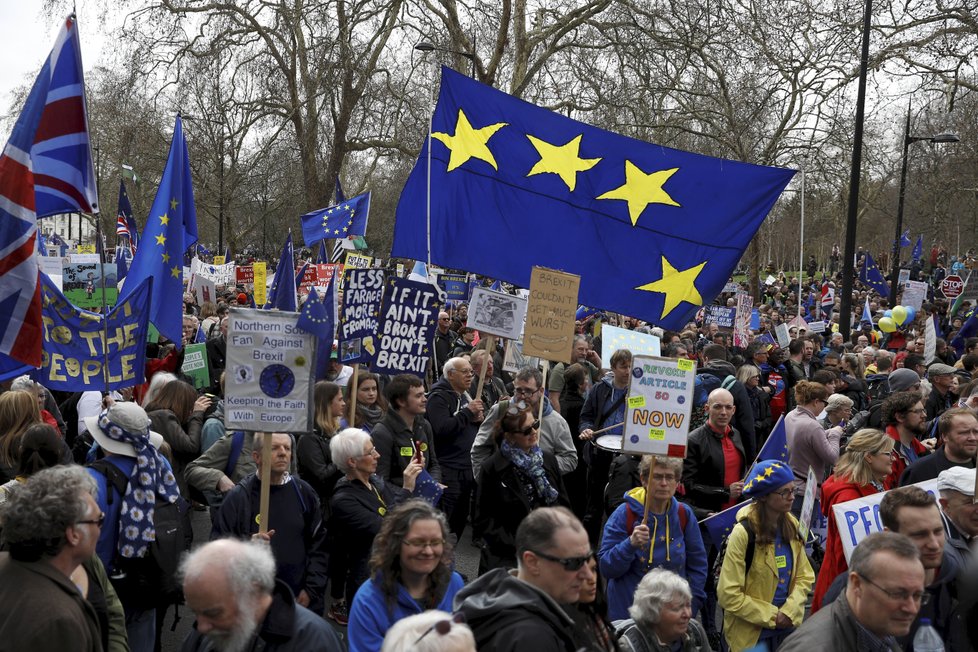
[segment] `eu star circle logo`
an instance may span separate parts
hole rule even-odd
[[[643,371],[641,367],[634,367],[632,371],[632,374],[634,378],[641,378],[643,375]]]
[[[294,387],[295,381],[295,377],[293,372],[289,367],[279,364],[274,364],[265,368],[260,375],[259,385],[263,393],[273,398],[281,398],[289,394]]]

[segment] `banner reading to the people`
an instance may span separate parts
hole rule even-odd
[[[279,432],[309,432],[312,428],[312,413],[314,376],[312,369],[315,359],[316,337],[296,327],[299,313],[233,308],[229,311],[225,385],[225,425],[228,430]]]
[[[107,323],[103,323],[104,316],[77,308],[57,288],[45,274],[41,274],[42,284],[42,300],[43,342],[41,367],[31,373],[32,378],[49,389],[69,392],[90,390],[94,388],[111,390],[131,387],[143,382],[150,287],[148,280],[131,289],[120,303],[108,314]],[[107,361],[108,373],[103,372]]]
[[[431,349],[438,312],[441,307],[436,287],[426,283],[397,278],[388,280],[383,303],[382,320],[377,357],[373,367],[374,372],[384,374],[407,373],[424,377],[427,364],[431,357]]]
[[[647,454],[685,458],[695,378],[695,363],[691,360],[635,355],[633,359],[630,383],[626,406],[622,453]]]
[[[383,269],[371,268],[369,269],[348,269],[344,275],[344,298],[338,331],[338,359],[345,364],[371,364],[377,354],[377,336],[380,331],[380,316],[383,299],[385,274]]]

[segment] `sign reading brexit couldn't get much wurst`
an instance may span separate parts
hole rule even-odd
[[[632,362],[631,379],[627,398],[622,453],[648,454],[684,458],[686,450],[695,378],[695,365],[692,360],[635,355]]]
[[[552,361],[570,363],[572,354],[580,277],[575,275],[540,267],[532,267],[530,289],[523,339],[523,354]]]

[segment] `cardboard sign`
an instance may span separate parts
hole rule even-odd
[[[902,305],[912,307],[917,311],[921,310],[922,304],[927,300],[928,286],[926,282],[908,280],[903,284]]]
[[[228,324],[225,393],[225,425],[228,430],[275,432],[310,432],[313,427],[313,392],[316,337],[296,327],[299,313],[230,308]]]
[[[202,306],[205,301],[216,302],[216,284],[212,281],[198,274],[192,274],[189,281],[188,290],[196,296],[198,304]]]
[[[345,256],[345,268],[370,268],[373,258],[369,256],[362,255],[354,252],[348,251]]]
[[[225,255],[215,255],[213,258],[213,264],[218,266],[223,265],[227,262]]]
[[[723,306],[711,305],[707,309],[704,319],[705,324],[715,324],[721,328],[733,328],[736,314],[736,308]]]
[[[881,492],[831,506],[833,512],[847,564],[856,545],[871,533],[883,531],[883,527],[879,515],[879,506],[886,492]],[[937,478],[914,484],[926,491],[937,499]]]
[[[96,254],[96,246],[93,244],[86,245],[78,245],[77,249],[78,253],[83,254],[88,254],[92,255]]]
[[[389,279],[385,293],[378,351],[373,372],[387,374],[408,373],[423,377],[430,357],[438,313],[441,305],[438,299],[438,289],[430,284],[402,279]]]
[[[607,325],[603,325],[601,329],[602,347],[602,366],[607,369],[611,368],[610,358],[616,350],[627,349],[634,355],[661,356],[661,345],[660,338],[653,335]]]
[[[642,356],[633,356],[631,379],[626,403],[625,422],[622,446],[622,453],[649,454],[681,458],[685,457],[696,370],[693,360]]]
[[[384,282],[385,278],[384,269],[350,269],[345,271],[345,291],[338,332],[338,359],[345,364],[359,363],[370,366],[377,353],[377,336],[380,331],[380,316],[385,286]]]
[[[507,339],[519,339],[522,331],[527,309],[527,301],[523,298],[501,292],[493,291],[486,288],[475,288],[469,307],[466,325],[476,329],[481,333],[486,333]]]
[[[571,363],[575,330],[575,320],[580,282],[579,276],[540,267],[532,267],[527,314],[523,337],[523,350],[524,354],[558,362]]]
[[[539,358],[524,355],[522,350],[523,346],[522,341],[512,340],[506,342],[503,366],[503,370],[510,373],[517,373],[524,368],[540,368],[540,363]]]
[[[78,307],[91,309],[102,306],[104,301],[105,305],[115,305],[118,297],[117,280],[117,264],[103,264],[96,262],[90,263],[64,263],[62,270],[62,285],[63,291],[68,300]]]
[[[209,367],[205,343],[198,343],[196,344],[189,344],[185,347],[184,360],[181,371],[192,379],[194,387],[199,390],[211,386]]]
[[[263,306],[267,301],[267,271],[265,262],[257,262],[253,264],[253,277],[254,289],[253,296],[256,306]]]

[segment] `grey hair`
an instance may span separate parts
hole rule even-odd
[[[25,391],[34,392],[37,390],[38,384],[28,376],[24,375],[16,378],[12,382],[10,388],[11,391]]]
[[[451,621],[452,615],[444,611],[431,610],[400,619],[388,630],[380,652],[476,652],[475,641],[471,630],[465,623],[455,623]],[[448,620],[451,628],[445,635],[430,632],[437,622]]]
[[[141,404],[143,406],[149,405],[154,401],[161,388],[166,384],[177,379],[175,375],[171,373],[162,371],[154,374],[150,382]]]
[[[207,570],[218,569],[223,571],[228,582],[231,594],[238,597],[253,596],[260,593],[271,594],[275,587],[276,563],[270,547],[266,542],[229,539],[220,539],[204,544],[185,556],[180,566],[179,575],[184,583],[200,578]]]
[[[26,483],[14,485],[9,491],[8,499],[0,508],[0,526],[2,530],[2,543],[9,547],[12,558],[23,561],[36,561],[44,557],[54,557],[65,547],[65,529],[85,518],[87,507],[84,495],[97,496],[97,485],[91,474],[83,467],[75,465],[65,465],[42,470],[31,476]]]
[[[920,559],[920,553],[915,544],[907,536],[891,531],[884,531],[871,534],[861,541],[854,549],[849,562],[849,575],[854,573],[870,580],[875,575],[874,570],[873,557],[878,553],[887,552],[904,559]]]
[[[629,614],[642,628],[651,628],[659,623],[662,606],[678,597],[687,602],[691,601],[692,597],[688,582],[676,573],[662,568],[654,568],[645,575],[639,583],[635,591],[632,605],[629,609]]]
[[[851,408],[855,405],[852,399],[842,394],[835,393],[829,396],[825,408],[826,413],[841,409]]]
[[[450,371],[455,371],[456,368],[459,362],[464,360],[460,357],[452,357],[445,362],[442,369],[443,376],[447,376]]]
[[[520,380],[526,382],[532,378],[539,389],[543,384],[543,377],[540,369],[533,367],[524,367],[519,370],[516,376],[516,380]]]
[[[369,434],[359,428],[346,428],[335,435],[329,440],[330,454],[333,462],[342,472],[347,473],[349,466],[349,461],[364,454],[364,447],[370,440]]]

